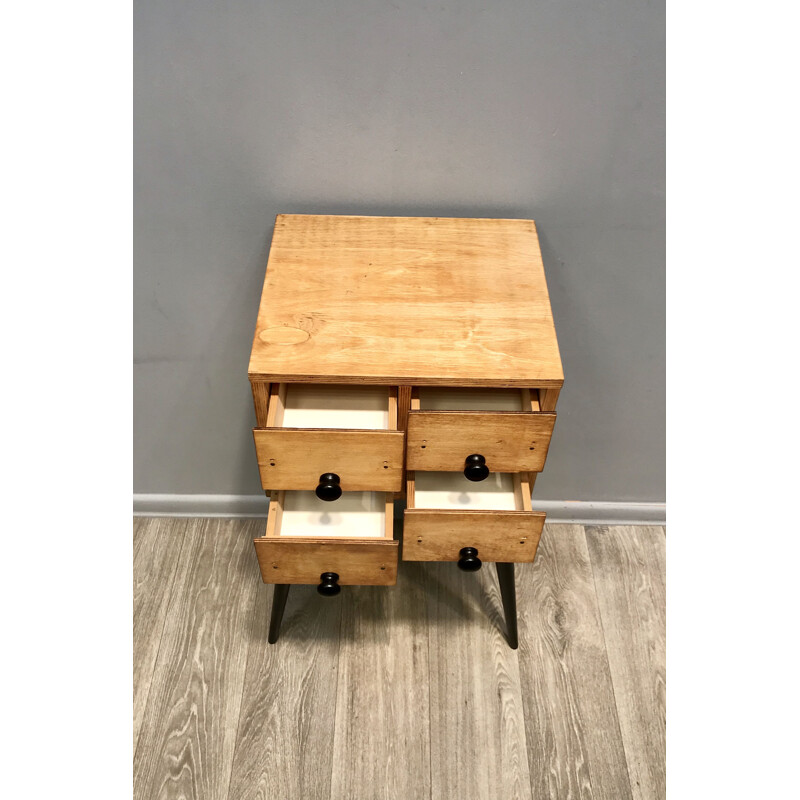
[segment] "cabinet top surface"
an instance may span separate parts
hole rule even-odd
[[[532,220],[281,215],[276,220],[249,366],[249,377],[273,381],[432,385],[561,386],[563,374],[536,229]]]

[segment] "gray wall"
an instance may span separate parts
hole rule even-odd
[[[664,497],[664,0],[540,0],[360,2],[356,0],[232,0],[138,0],[134,5],[135,64],[134,199],[134,488],[135,492],[253,494],[260,492],[250,429],[255,422],[246,371],[272,227],[276,213],[325,213],[523,217],[537,220],[566,376],[550,458],[536,489],[539,499],[662,501]]]

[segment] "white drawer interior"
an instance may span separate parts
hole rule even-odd
[[[287,384],[281,426],[288,428],[315,428],[381,430],[389,430],[389,390],[385,387],[330,385]]]
[[[420,410],[466,411],[531,411],[530,407],[523,408],[523,395],[519,389],[487,388],[419,387],[418,392]]]
[[[318,499],[313,491],[286,491],[284,495],[279,537],[310,537],[383,538],[386,534],[386,494],[378,492],[346,492],[336,501],[328,502]]]
[[[414,478],[414,508],[419,509],[486,510],[517,510],[518,506],[515,491],[513,475],[505,473],[491,473],[484,481],[476,482],[469,481],[461,472],[426,472],[416,471]]]

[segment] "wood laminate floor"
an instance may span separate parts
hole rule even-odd
[[[448,800],[575,799],[646,800],[665,797],[665,530],[661,527],[546,525],[535,564],[517,566],[520,649],[511,651],[504,640],[502,605],[493,564],[476,573],[462,573],[452,564],[402,562],[397,587],[345,587],[337,598],[323,598],[310,586],[292,587],[278,644],[266,644],[273,588],[262,584],[251,539],[262,534],[264,520],[134,519],[134,798],[194,798],[206,800],[289,800],[315,798],[330,800]]]

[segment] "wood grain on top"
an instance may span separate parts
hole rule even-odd
[[[279,215],[276,221],[249,367],[250,379],[271,381],[474,386],[561,386],[563,374],[535,224],[530,220]]]

